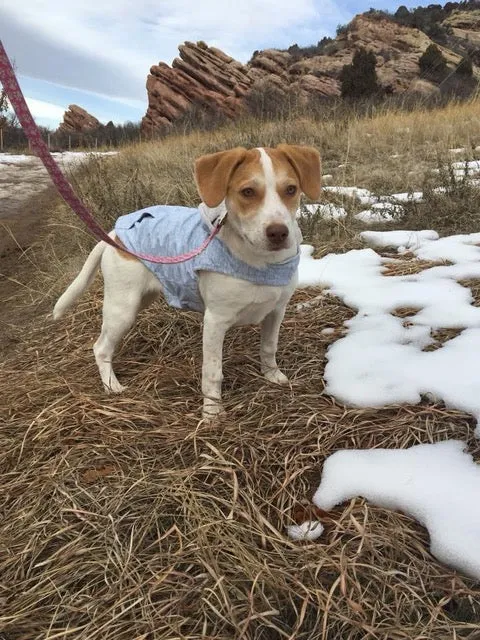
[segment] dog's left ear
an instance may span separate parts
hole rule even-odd
[[[280,144],[276,148],[285,155],[295,171],[299,180],[301,189],[306,196],[312,200],[319,200],[321,193],[321,160],[319,152],[314,147],[296,145]]]
[[[199,193],[203,201],[209,207],[216,207],[225,199],[230,179],[234,171],[244,159],[247,152],[246,148],[238,147],[227,151],[202,156],[195,161],[195,179]]]

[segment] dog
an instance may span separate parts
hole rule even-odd
[[[198,244],[207,237],[220,212],[225,218],[219,233],[200,255],[181,265],[162,265],[156,274],[156,265],[102,242],[94,247],[78,275],[58,300],[53,311],[54,320],[60,318],[90,285],[100,264],[104,280],[103,323],[100,335],[93,348],[101,379],[106,391],[120,393],[124,388],[117,379],[112,367],[112,359],[117,345],[134,323],[138,312],[161,294],[174,306],[203,312],[203,361],[202,370],[203,418],[211,419],[223,412],[221,393],[223,341],[227,330],[233,326],[254,324],[261,326],[260,360],[262,374],[271,383],[286,384],[288,380],[278,367],[276,357],[279,331],[287,305],[297,285],[298,277],[299,249],[302,238],[296,219],[302,192],[312,200],[318,200],[321,192],[321,155],[313,147],[281,144],[274,148],[236,148],[199,157],[195,162],[194,171],[195,180],[202,203],[199,209],[152,207],[120,217],[110,235],[124,248],[145,254],[145,242],[160,256],[177,249],[186,237]]]

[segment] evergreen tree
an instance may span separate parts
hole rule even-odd
[[[446,61],[437,45],[431,44],[422,55],[419,60],[419,64],[422,75],[427,78],[438,81],[444,78],[447,71],[447,65]]]
[[[344,66],[340,74],[341,88],[342,97],[355,99],[372,96],[380,92],[376,71],[376,58],[374,53],[363,48],[359,48],[355,53],[351,64]]]

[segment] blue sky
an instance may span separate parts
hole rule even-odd
[[[346,23],[356,14],[371,8],[394,10],[401,4],[411,7],[429,3],[366,0],[172,0],[42,0],[2,0],[0,11],[0,37],[10,57],[15,62],[20,82],[37,122],[56,129],[68,104],[75,103],[85,108],[103,122],[139,121],[145,112],[147,104],[145,81],[151,65],[162,61],[170,63],[177,54],[177,45],[187,40],[202,40],[221,49],[242,62],[246,62],[254,50],[272,47],[284,48],[294,43],[305,45],[315,43],[325,35],[334,36],[337,25]]]

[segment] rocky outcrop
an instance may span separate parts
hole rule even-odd
[[[344,66],[351,63],[355,51],[362,47],[376,53],[378,81],[388,93],[412,92],[425,94],[438,92],[437,85],[420,77],[419,58],[433,41],[424,33],[417,29],[399,24],[380,15],[360,14],[320,54],[299,59],[286,51],[272,49],[256,52],[248,64],[243,65],[219,50],[200,42],[196,44],[188,42],[179,47],[180,56],[173,61],[171,67],[163,63],[153,66],[147,80],[148,110],[142,121],[142,130],[148,134],[167,129],[196,105],[211,109],[233,119],[241,113],[250,93],[272,90],[275,96],[290,94],[301,100],[340,96],[340,74]],[[462,16],[455,14],[449,18],[451,28],[465,31],[468,26],[469,39],[476,28],[477,12],[470,12]],[[460,62],[461,56],[448,48],[439,46],[451,71]],[[479,70],[474,67],[474,75],[478,76]]]
[[[156,130],[168,129],[173,123],[187,113],[195,104],[217,111],[230,118],[235,118],[242,110],[242,100],[253,82],[247,75],[247,68],[243,65],[214,47],[209,47],[203,43],[187,42],[179,47],[179,57],[175,58],[171,67],[164,63],[152,66],[147,80],[148,110],[142,121],[142,130],[147,134]]]
[[[427,35],[416,29],[397,24],[387,19],[372,18],[367,15],[359,15],[351,22],[346,30],[337,37],[334,52],[329,55],[320,55],[297,63],[293,66],[296,71],[302,74],[312,74],[319,77],[327,77],[334,80],[338,91],[340,89],[339,76],[344,65],[351,63],[355,51],[361,47],[375,52],[377,63],[377,73],[380,84],[390,92],[395,93],[408,91],[419,76],[418,59],[431,43]]]
[[[480,9],[472,11],[465,12],[463,11],[456,11],[443,21],[443,26],[451,29],[453,35],[458,38],[469,42],[480,47]]]
[[[101,127],[102,125],[99,120],[77,105],[70,105],[68,109],[64,114],[63,121],[59,126],[58,130],[67,133],[79,133],[84,132]]]

